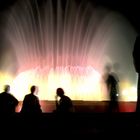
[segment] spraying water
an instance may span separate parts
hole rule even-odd
[[[38,95],[41,100],[54,100],[55,93],[57,88],[61,87],[65,90],[66,94],[74,100],[106,100],[108,97],[102,85],[101,80],[103,72],[103,69],[106,63],[117,63],[121,66],[118,74],[122,75],[120,81],[122,97],[122,100],[136,100],[136,92],[135,79],[136,79],[131,56],[133,45],[136,34],[133,28],[125,18],[118,13],[108,10],[102,7],[96,7],[90,3],[84,1],[79,3],[70,0],[65,2],[59,1],[53,2],[50,0],[38,2],[37,0],[29,0],[25,1],[20,1],[12,7],[6,17],[6,24],[4,30],[5,37],[4,42],[5,40],[4,47],[9,46],[3,52],[3,60],[0,65],[9,72],[0,71],[0,83],[4,84],[8,82],[11,84],[11,91],[19,100],[23,100],[24,95],[29,92],[29,88],[32,84],[39,86],[39,93]]]

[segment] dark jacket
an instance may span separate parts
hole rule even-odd
[[[41,107],[39,103],[39,101],[38,97],[33,94],[30,94],[26,95],[23,101],[22,110],[21,108],[21,113],[28,114],[38,114],[42,112]]]
[[[2,92],[0,95],[0,113],[4,113],[9,114],[15,113],[16,106],[18,105],[18,101],[14,96],[9,93],[5,92]]]
[[[59,103],[57,105],[56,111],[59,112],[72,112],[73,110],[73,105],[71,99],[67,96],[63,95],[59,101]]]

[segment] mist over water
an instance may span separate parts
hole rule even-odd
[[[17,3],[6,12],[5,25],[3,30],[4,38],[3,44],[0,48],[1,52],[0,71],[0,82],[1,86],[8,83],[11,85],[11,91],[19,100],[23,100],[25,94],[29,93],[29,87],[34,84],[39,87],[39,91],[38,95],[41,100],[54,100],[55,92],[57,87],[62,87],[68,96],[69,96],[74,100],[106,100],[108,97],[101,79],[104,72],[104,67],[107,63],[116,64],[116,69],[114,66],[114,71],[118,74],[120,81],[121,100],[136,100],[136,75],[133,64],[132,53],[134,43],[136,35],[135,31],[129,22],[120,14],[105,8],[105,7],[94,6],[93,4],[86,2],[77,2],[73,0],[66,1],[65,3],[61,1],[52,2],[51,0],[41,1],[41,4],[36,0],[24,0]]]

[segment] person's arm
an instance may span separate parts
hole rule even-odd
[[[20,112],[23,113],[25,112],[26,108],[26,99],[27,101],[26,97],[26,95],[23,100],[22,105]]]
[[[39,99],[40,98],[36,97],[36,103],[38,108],[38,112],[41,113],[42,113],[41,105],[40,104]]]
[[[55,98],[56,108],[57,109],[59,105],[58,100],[58,96],[56,94]]]
[[[11,94],[12,99],[13,101],[13,105],[16,107],[17,106],[19,102],[16,98],[16,96],[15,98],[13,94]]]
[[[15,97],[15,106],[17,106],[19,102]]]

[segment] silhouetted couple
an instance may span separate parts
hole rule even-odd
[[[26,114],[40,114],[42,112],[41,107],[39,103],[39,99],[38,98],[35,94],[36,94],[38,89],[37,88],[36,86],[32,86],[31,89],[31,93],[25,96],[25,97],[23,101],[22,110],[21,108],[21,113]],[[56,91],[56,112],[62,113],[71,112],[73,111],[73,105],[71,99],[67,96],[64,95],[64,92],[62,88],[58,88]],[[60,99],[58,102],[58,97],[60,97]]]

